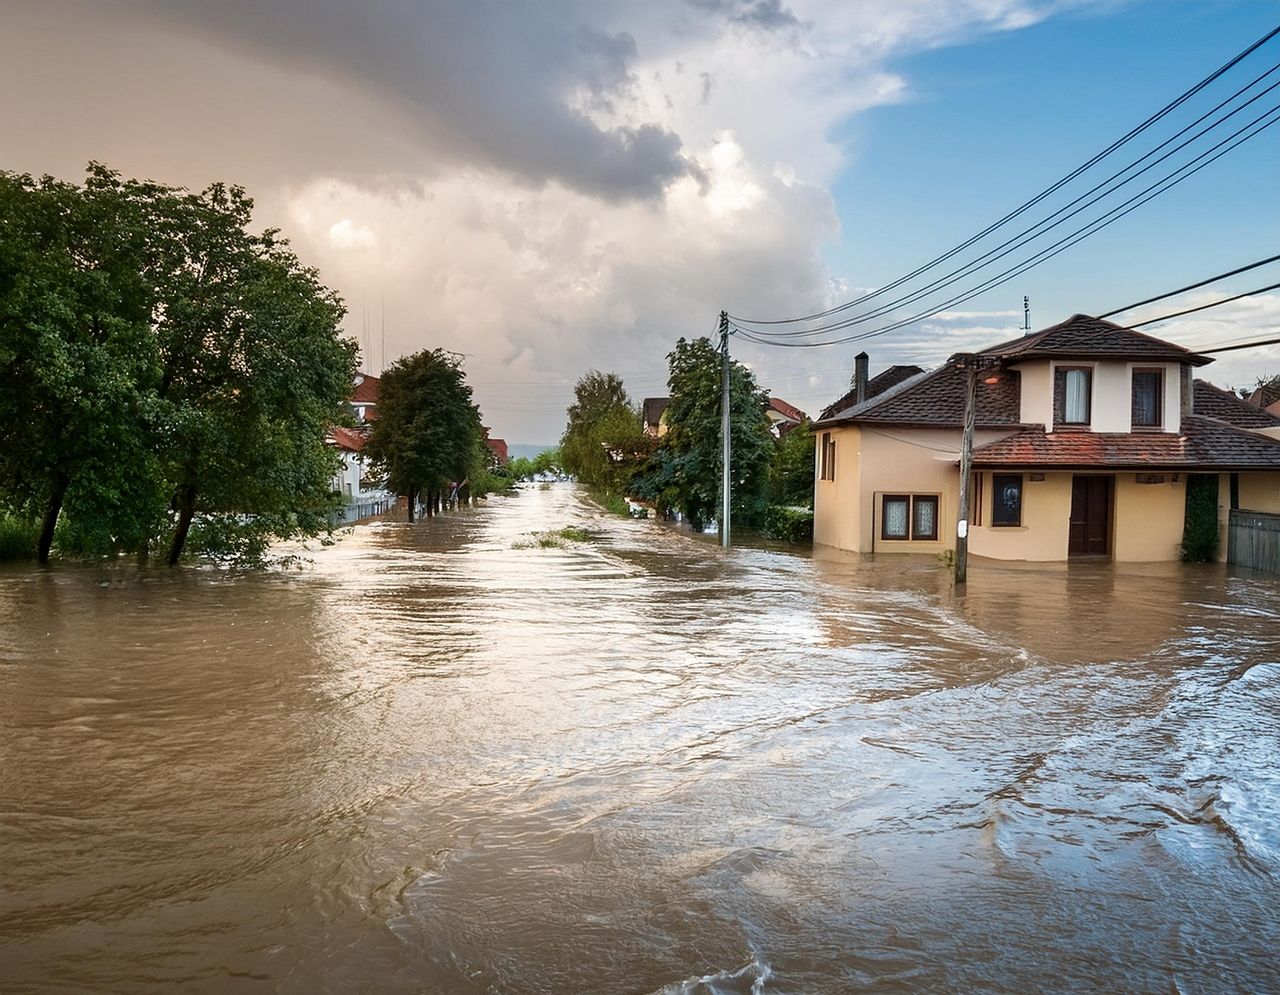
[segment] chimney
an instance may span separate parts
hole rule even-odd
[[[1181,415],[1186,416],[1194,413],[1193,371],[1191,365],[1184,362],[1181,366]]]
[[[866,399],[869,365],[869,355],[864,351],[855,356],[855,371],[854,375],[855,403],[861,405]]]

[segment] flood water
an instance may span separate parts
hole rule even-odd
[[[566,484],[419,525],[364,525],[298,570],[231,578],[213,571],[10,567],[0,572],[0,989],[6,992],[91,991],[562,993],[1035,991],[1260,992],[1280,990],[1280,580],[1216,566],[973,566],[963,602],[935,560],[880,556],[875,562],[765,549],[732,550],[649,523],[602,517]],[[527,549],[528,532],[572,525],[601,530],[591,541]]]

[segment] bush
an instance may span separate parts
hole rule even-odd
[[[37,524],[18,517],[0,513],[0,561],[31,559],[35,558],[40,529]]]
[[[1181,559],[1187,562],[1212,562],[1216,557],[1219,541],[1218,510],[1218,491],[1219,479],[1216,474],[1191,474],[1187,476],[1184,533],[1180,549]]]
[[[791,543],[811,543],[813,539],[813,511],[807,508],[779,505],[773,505],[768,508],[765,515],[765,532],[769,537]]]

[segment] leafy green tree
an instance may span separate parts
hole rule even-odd
[[[532,475],[539,475],[545,473],[559,475],[563,472],[561,456],[559,447],[541,451],[532,459]]]
[[[46,564],[63,508],[74,507],[87,522],[95,510],[99,532],[144,534],[158,512],[154,462],[146,446],[148,398],[144,390],[155,365],[149,323],[152,300],[143,272],[147,231],[143,217],[111,186],[91,183],[84,189],[49,178],[0,173],[0,370],[4,370],[4,389],[0,394],[0,491],[6,504],[21,515],[40,520],[36,556]]]
[[[721,438],[721,355],[705,337],[689,341],[681,337],[668,357],[671,399],[665,414],[669,428],[650,467],[644,490],[662,504],[680,509],[696,530],[716,516],[721,494],[722,443]],[[732,455],[732,509],[737,521],[749,526],[760,524],[766,504],[769,466],[774,443],[766,413],[767,395],[758,388],[750,371],[737,361],[730,361],[730,408]]]
[[[815,439],[810,423],[806,421],[795,427],[778,439],[772,454],[769,473],[770,485],[769,489],[771,502],[778,505],[812,507],[814,494],[815,454]]]
[[[651,449],[651,444],[643,432],[639,411],[630,402],[621,379],[614,374],[591,371],[580,379],[575,387],[575,400],[568,410],[568,422],[558,451],[563,469],[588,486],[610,494],[624,494]]]
[[[167,562],[178,563],[197,513],[202,517],[202,535],[216,538],[220,553],[228,545],[250,557],[265,548],[267,538],[316,533],[326,527],[334,501],[330,487],[338,456],[323,443],[327,427],[341,421],[357,363],[356,346],[339,331],[345,309],[339,297],[320,283],[316,270],[303,266],[274,230],[251,234],[252,201],[242,188],[215,183],[200,194],[141,188],[131,182],[124,185],[146,199],[154,226],[166,236],[158,243],[154,271],[158,306],[155,323],[161,366],[157,387],[157,446],[176,515]]]
[[[488,458],[479,414],[457,356],[442,349],[422,351],[400,360],[383,374],[379,393],[378,416],[365,451],[376,469],[386,477],[389,490],[408,498],[410,521],[417,498],[424,496],[430,508],[434,499],[451,483],[471,480],[485,465]]]

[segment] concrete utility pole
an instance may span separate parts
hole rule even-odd
[[[729,328],[727,312],[722,310],[720,314],[720,344],[722,359],[722,492],[719,522],[720,544],[725,548],[729,548],[731,544],[730,511],[731,499],[731,454],[730,383]]]
[[[958,590],[962,590],[967,581],[967,552],[970,509],[970,495],[973,440],[976,415],[977,356],[967,355],[961,357],[961,367],[966,373],[966,391],[960,465],[960,482],[956,548],[955,553],[955,583]]]
[[[719,514],[719,526],[721,526],[721,546],[727,549],[730,545],[730,530],[728,509],[733,493],[733,486],[730,474],[730,462],[733,455],[733,443],[730,437],[730,419],[728,419],[728,311],[721,311],[721,438],[724,444],[724,465],[721,471],[721,514]]]

